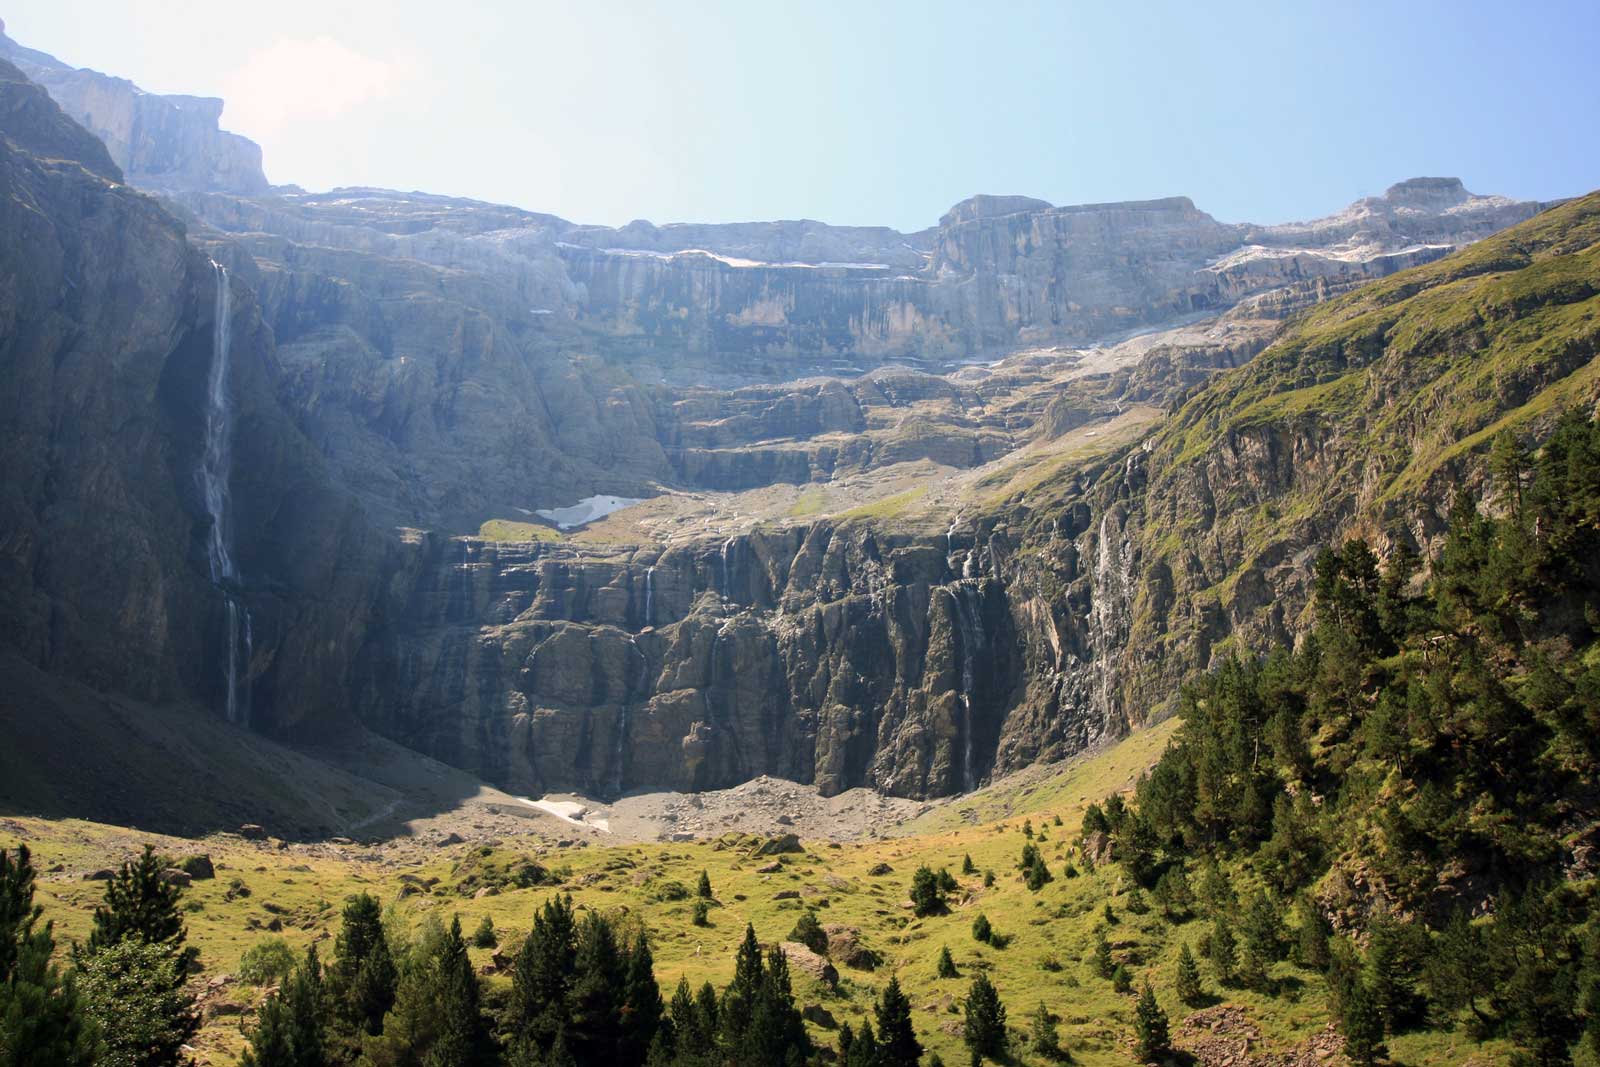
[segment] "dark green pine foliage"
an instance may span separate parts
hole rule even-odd
[[[531,1043],[541,1052],[549,1048],[564,1021],[567,995],[574,979],[576,956],[576,925],[570,896],[555,896],[545,902],[535,914],[532,927],[513,960],[510,1024],[521,1040]]]
[[[752,926],[747,924],[745,935],[736,954],[734,975],[720,1002],[719,1011],[721,1030],[731,1048],[742,1048],[752,1023],[757,1000],[763,985],[765,975],[761,949]]]
[[[63,974],[52,958],[55,947],[51,923],[38,924],[43,911],[33,901],[35,874],[28,848],[20,844],[13,854],[0,848],[0,1067],[22,1067],[34,1064],[86,1067],[95,1061],[98,1032],[72,974]]]
[[[1186,1005],[1193,1007],[1199,1006],[1205,998],[1200,970],[1187,942],[1184,942],[1181,947],[1175,983],[1175,991],[1180,1000]]]
[[[843,1067],[879,1067],[879,1045],[870,1022],[863,1021],[860,1031],[853,1034],[846,1032],[841,1033],[841,1051],[840,1062]]]
[[[1146,979],[1136,1007],[1135,1018],[1135,1033],[1137,1056],[1142,1064],[1164,1059],[1170,1051],[1169,1025],[1167,1016],[1159,1004],[1150,983]]]
[[[971,858],[970,854],[964,854],[961,870],[964,875],[971,875],[976,873],[977,869]]]
[[[942,946],[937,963],[937,976],[941,979],[959,978],[960,975],[948,946]]]
[[[911,1017],[911,1004],[901,989],[897,978],[891,977],[875,1008],[879,1044],[878,1067],[917,1067],[923,1050],[916,1037]]]
[[[653,968],[653,957],[646,934],[641,930],[634,940],[627,958],[621,1014],[621,1035],[619,1041],[619,1057],[623,1064],[643,1063],[663,1024],[665,1008]]]
[[[198,951],[183,944],[187,934],[178,909],[181,888],[162,879],[163,864],[151,845],[146,845],[139,859],[122,865],[106,884],[104,905],[96,908],[87,948],[92,953],[133,937],[150,944],[165,946],[176,955],[184,974]]]
[[[575,960],[575,977],[567,999],[566,1041],[573,1055],[580,1064],[617,1062],[619,1054],[626,969],[611,926],[598,912],[589,911],[578,930]]]
[[[986,975],[981,974],[973,979],[964,1006],[966,1044],[975,1058],[1003,1059],[1006,1053],[1007,1039],[1005,1027],[1006,1011],[997,991]]]
[[[780,1064],[789,1062],[802,1063],[811,1055],[811,1045],[799,1010],[794,1001],[787,959],[782,950],[775,946],[769,950],[757,993],[749,1027],[740,1046],[744,1053],[739,1062]]]
[[[713,888],[706,870],[702,870],[700,874],[697,886],[697,897],[708,900],[713,898]]]
[[[436,965],[435,990],[438,1034],[423,1063],[425,1067],[473,1067],[494,1062],[493,1049],[485,1019],[480,1009],[480,988],[470,960],[457,915],[454,919]]]
[[[1096,940],[1093,955],[1093,964],[1095,972],[1099,977],[1107,979],[1111,978],[1116,968],[1116,964],[1112,954],[1111,946],[1106,936],[1105,929],[1101,928],[1096,931]]]
[[[1064,1058],[1064,1051],[1059,1041],[1055,1019],[1041,999],[1030,1020],[1030,1042],[1034,1053],[1048,1060],[1059,1060]]]
[[[256,1027],[250,1034],[249,1045],[240,1059],[241,1067],[322,1067],[326,1062],[326,1004],[322,970],[314,944],[277,993],[269,997],[261,1006]]]
[[[1271,965],[1291,953],[1300,966],[1323,970],[1356,1059],[1379,1057],[1383,1035],[1426,1026],[1461,1026],[1474,1038],[1504,1037],[1528,1063],[1566,1063],[1585,1031],[1600,1038],[1600,915],[1571,882],[1571,832],[1600,789],[1600,425],[1581,410],[1520,423],[1547,431],[1536,451],[1508,430],[1477,449],[1483,506],[1470,476],[1457,483],[1440,550],[1425,561],[1402,530],[1388,536],[1384,559],[1361,539],[1323,550],[1311,570],[1314,627],[1299,644],[1253,661],[1228,661],[1185,688],[1178,699],[1184,723],[1127,808],[1115,795],[1085,814],[1084,835],[1110,834],[1119,862],[1134,850],[1141,822],[1149,827],[1151,871],[1199,862],[1198,901],[1215,926],[1203,946],[1225,984],[1240,981],[1268,991]],[[1551,267],[1511,271],[1502,284],[1530,309],[1567,308],[1533,283],[1587,270],[1574,293],[1594,292],[1593,256],[1544,258],[1519,246],[1516,255]],[[1338,892],[1366,918],[1354,945],[1332,933],[1307,892]],[[1502,894],[1476,923],[1452,914],[1452,906],[1477,907],[1486,888]],[[1230,879],[1269,887],[1239,907]],[[1278,896],[1299,899],[1292,928],[1284,930]],[[1176,918],[1165,873],[1155,884],[1163,911]],[[1597,216],[1591,205],[1582,219],[1592,234]],[[1471,879],[1440,878],[1465,869]]]
[[[941,913],[945,910],[945,891],[938,876],[928,866],[921,866],[914,872],[912,884],[909,894],[916,916],[923,917]]]
[[[973,921],[971,928],[973,939],[982,943],[989,943],[993,937],[993,930],[990,922],[984,913],[979,913]]]
[[[343,911],[340,931],[335,942],[334,959],[329,971],[328,984],[337,1015],[356,1031],[371,1035],[379,1033],[384,1016],[394,1005],[398,972],[383,926],[380,901],[368,894],[362,893],[348,898]]]

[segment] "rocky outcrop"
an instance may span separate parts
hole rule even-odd
[[[131,182],[157,190],[212,189],[247,195],[265,193],[269,187],[262,170],[262,151],[253,141],[218,128],[224,101],[214,98],[147,93],[128,81],[90,70],[73,68],[41,52],[22,47],[5,35],[0,21],[0,56],[19,68],[30,80],[44,87],[67,114],[100,139]]]
[[[230,596],[245,603],[255,629],[254,654],[242,668],[267,724],[332,722],[340,713],[351,639],[363,631],[369,578],[383,550],[346,497],[332,491],[318,459],[275,398],[280,371],[248,290],[237,290],[226,330],[233,344],[230,408],[238,422],[230,491],[241,586],[224,589],[208,573],[206,546],[212,523],[199,493],[208,375],[214,356],[217,272],[170,214],[121,182],[104,149],[72,123],[13,67],[0,61],[0,214],[0,275],[7,279],[0,315],[0,642],[35,667],[150,703],[224,704],[224,617]]]

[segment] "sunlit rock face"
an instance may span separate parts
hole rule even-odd
[[[1060,207],[1022,196],[973,196],[918,233],[800,221],[607,228],[460,198],[366,188],[313,193],[267,186],[255,145],[217,128],[221,102],[140,94],[130,83],[71,68],[0,37],[0,46],[50,94],[7,69],[0,176],[12,190],[0,250],[17,285],[0,303],[5,405],[0,410],[0,616],[7,650],[40,669],[150,701],[220,706],[219,634],[229,602],[247,609],[253,634],[243,674],[254,728],[305,738],[360,723],[519,791],[718,787],[764,774],[920,797],[955,793],[1034,761],[1068,755],[1129,729],[1223,648],[1291,637],[1305,596],[1300,555],[1343,530],[1359,496],[1328,457],[1352,455],[1362,439],[1305,426],[1255,428],[1201,457],[1143,445],[1185,394],[1258,354],[1288,315],[1529,217],[1540,206],[1469,194],[1455,179],[1413,179],[1328,218],[1278,227],[1220,223],[1183,198]],[[220,584],[204,565],[211,522],[195,483],[217,327],[216,272],[208,258],[227,266],[234,461],[228,493],[238,571]],[[1287,485],[1340,491],[1254,557],[1220,500],[1266,516]],[[550,542],[502,543],[477,536],[483,522],[613,523],[605,498],[643,499],[655,520]],[[910,517],[889,506],[963,477],[965,489]],[[1145,411],[1138,434],[1101,449],[1094,439],[1135,404]],[[1180,540],[1171,531],[1199,516],[1203,528]],[[1078,451],[1046,451],[1075,432]],[[1426,499],[1407,518],[1434,522]]]

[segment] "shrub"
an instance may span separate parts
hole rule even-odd
[[[239,976],[242,981],[260,987],[278,985],[296,967],[296,956],[284,939],[276,936],[269,936],[258,941],[244,953],[239,966]]]

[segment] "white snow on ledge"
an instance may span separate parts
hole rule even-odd
[[[517,800],[524,804],[545,812],[563,821],[576,826],[594,828],[606,833],[610,832],[608,819],[596,819],[590,822],[586,819],[589,809],[579,802],[540,799],[536,800],[518,796]]]
[[[558,508],[536,510],[534,514],[557,525],[559,529],[568,530],[596,521],[622,509],[642,502],[642,498],[629,498],[607,495],[597,495],[582,499],[574,505]]]

